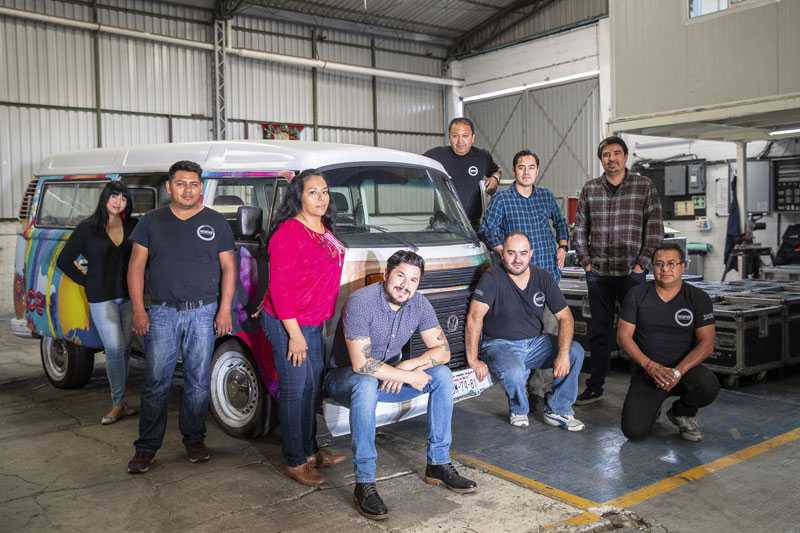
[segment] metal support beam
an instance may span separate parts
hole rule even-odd
[[[543,0],[516,0],[493,15],[475,25],[462,34],[448,52],[448,57],[453,57],[470,51],[480,46],[476,47],[471,44],[478,35],[486,35],[488,32],[488,36],[481,41],[482,44],[489,42],[495,38],[503,31],[498,29],[505,26],[510,16],[513,16],[517,11],[534,6]],[[533,9],[534,13],[538,8]]]
[[[94,91],[95,101],[96,140],[96,144],[99,149],[103,146],[102,123],[101,80],[100,55],[100,32],[98,30],[93,32],[93,63],[95,83]],[[97,1],[95,0],[92,6],[92,15],[94,23],[99,23],[99,18]]]
[[[741,233],[747,232],[747,167],[746,163],[747,159],[747,142],[738,141],[736,144],[736,175],[737,179],[736,188],[736,197],[739,209],[741,228]],[[743,261],[747,259],[743,256],[738,259],[739,263],[738,270],[740,274],[744,272],[743,267]]]
[[[312,111],[313,133],[313,141],[319,141],[319,120],[318,116],[319,112],[318,97],[318,68],[312,68]],[[312,29],[311,51],[312,59],[318,59],[318,51],[317,47],[318,39],[317,29]]]
[[[373,126],[373,145],[378,147],[378,113],[377,90],[377,77],[373,75],[371,80],[372,88],[372,104]],[[370,39],[371,65],[374,69],[376,66],[376,61],[375,38]]]
[[[214,70],[213,75],[214,84],[213,91],[214,106],[213,121],[213,132],[215,140],[225,140],[227,137],[227,119],[225,85],[226,35],[226,20],[219,18],[215,18],[213,22],[213,41],[214,47],[213,52],[214,62],[213,66]]]

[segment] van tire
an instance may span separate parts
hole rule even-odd
[[[226,434],[239,438],[256,438],[270,430],[270,420],[274,419],[272,398],[266,392],[261,382],[256,364],[249,350],[243,347],[237,340],[229,339],[218,345],[212,357],[210,382],[210,406],[213,417]]]
[[[50,337],[42,337],[40,344],[40,352],[44,373],[51,384],[55,387],[61,389],[72,389],[81,388],[89,382],[94,368],[94,350],[72,343],[63,339],[57,339]]]

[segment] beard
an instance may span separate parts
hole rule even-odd
[[[384,285],[384,293],[386,298],[391,304],[399,306],[403,306],[407,304],[410,299],[410,297],[403,301],[399,301],[394,297],[389,289]],[[405,290],[404,288],[400,290]]]

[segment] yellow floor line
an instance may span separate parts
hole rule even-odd
[[[566,503],[585,511],[591,507],[598,507],[598,503],[567,492],[488,463],[470,455],[451,451],[453,458],[466,465],[473,467],[531,490],[538,493]]]
[[[689,483],[720,471],[731,466],[738,464],[790,442],[800,439],[800,427],[796,429],[720,458],[709,463],[695,467],[652,484],[633,491],[604,503],[608,506],[621,507],[630,507]]]

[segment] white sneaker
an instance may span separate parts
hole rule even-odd
[[[585,427],[584,423],[577,419],[572,415],[562,415],[550,412],[545,410],[543,415],[545,423],[557,427],[561,427],[572,432],[582,431]]]
[[[529,427],[529,420],[527,415],[521,415],[511,414],[509,422],[512,426],[519,427]]]

